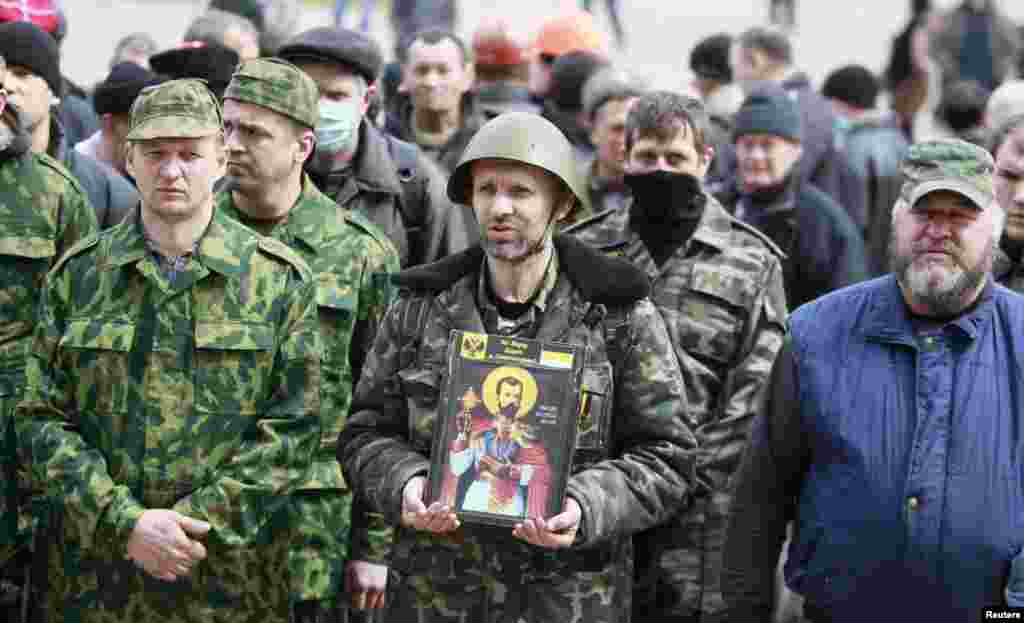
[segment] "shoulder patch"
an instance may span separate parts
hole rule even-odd
[[[40,165],[56,173],[77,190],[84,195],[85,192],[77,178],[62,164],[58,161],[46,154],[33,154],[34,161]]]
[[[304,280],[311,280],[313,277],[311,270],[306,263],[298,254],[283,243],[275,239],[264,236],[259,236],[258,245],[260,250],[289,264],[299,273]]]
[[[786,259],[786,254],[764,233],[752,226],[730,215],[730,221],[734,227],[741,229],[754,236],[766,245],[770,251],[774,254],[781,260]]]

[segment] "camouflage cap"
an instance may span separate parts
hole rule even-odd
[[[319,103],[319,92],[315,81],[307,74],[291,63],[278,58],[258,58],[243,63],[235,72],[223,98],[236,100],[264,107],[286,116],[310,128],[315,127],[318,119]]]
[[[178,79],[143,89],[133,103],[130,116],[130,128],[126,140],[142,140],[158,138],[199,138],[214,135],[224,131],[220,106],[216,98],[203,81],[198,79]]]
[[[991,155],[980,147],[959,139],[943,139],[916,143],[911,147],[902,165],[904,180],[901,197],[913,208],[922,197],[929,193],[940,190],[952,191],[966,197],[981,210],[985,210],[995,201],[993,173],[995,167]]]

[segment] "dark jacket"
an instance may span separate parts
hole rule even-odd
[[[756,424],[740,472],[727,536],[724,579],[727,601],[740,612],[735,621],[770,622],[774,572],[788,519],[796,522],[785,571],[787,585],[806,598],[805,613],[815,621],[851,622],[916,620],[951,623],[980,620],[983,607],[1002,605],[1011,561],[1024,545],[1021,449],[1024,445],[1024,299],[1000,286],[989,284],[975,308],[943,325],[923,325],[911,316],[894,276],[889,275],[829,295],[794,312],[789,323],[790,337],[775,365],[765,413]]]
[[[390,238],[398,251],[402,268],[431,262],[467,248],[477,240],[478,232],[473,215],[468,208],[453,205],[446,197],[444,174],[414,146],[384,134],[369,123],[363,122],[360,128],[359,147],[349,169],[325,174],[313,170],[308,160],[306,170],[317,187],[343,208],[361,212]]]
[[[71,90],[66,95],[62,97],[57,107],[57,115],[61,123],[70,145],[74,145],[86,139],[100,129],[99,119],[86,95]]]
[[[140,200],[140,195],[133,185],[127,180],[90,157],[74,149],[56,116],[51,116],[51,139],[49,150],[50,155],[63,164],[76,178],[86,193],[95,212],[100,229],[105,229],[118,224],[137,206]]]
[[[719,201],[737,217],[766,234],[786,255],[783,265],[783,271],[787,302],[790,310],[829,292],[868,278],[863,239],[848,215],[829,197],[811,185],[794,180],[783,193],[769,201],[760,201],[755,198],[742,196],[733,186],[718,194]]]
[[[460,126],[449,140],[440,147],[418,144],[413,127],[413,106],[410,98],[402,98],[397,105],[397,109],[388,112],[385,123],[385,132],[402,140],[418,145],[424,154],[428,156],[448,175],[455,169],[466,146],[485,121],[477,112],[471,97],[463,97],[462,118]]]
[[[734,473],[739,464],[752,421],[761,408],[771,366],[783,340],[786,309],[779,250],[763,234],[729,216],[717,202],[709,198],[694,234],[659,267],[642,239],[630,226],[629,209],[607,210],[565,232],[609,254],[624,257],[647,274],[652,283],[651,298],[665,322],[687,390],[690,420],[701,452],[697,464],[698,492],[692,503],[670,521],[635,536],[634,621],[689,620],[717,620],[726,614],[719,581],[721,553]]]
[[[529,321],[512,335],[587,346],[582,390],[592,424],[579,426],[567,492],[581,505],[583,520],[574,547],[556,551],[544,551],[511,537],[511,531],[467,524],[450,537],[398,528],[391,567],[401,581],[390,603],[418,604],[425,598],[449,597],[449,609],[462,614],[489,599],[480,582],[493,577],[509,587],[508,607],[565,581],[581,582],[588,595],[606,596],[606,608],[628,608],[631,535],[670,518],[693,494],[696,441],[686,418],[682,384],[664,323],[647,297],[648,285],[642,273],[625,262],[606,257],[571,238],[555,236],[556,271],[545,279],[543,310],[532,307]],[[440,262],[402,272],[395,281],[402,290],[384,320],[359,382],[348,422],[339,439],[338,454],[347,481],[365,498],[370,508],[398,524],[403,489],[409,478],[427,475],[445,372],[450,329],[497,333],[497,311],[480,295],[485,253],[479,246]],[[556,620],[543,615],[573,599],[570,594],[530,603],[536,620]],[[411,587],[436,581],[438,594],[427,597]],[[607,331],[605,317],[612,314],[623,319],[617,331]],[[415,309],[426,310],[419,323]],[[599,620],[627,620],[621,616]]]
[[[873,277],[888,273],[888,245],[890,233],[892,208],[898,198],[902,183],[901,163],[910,146],[895,115],[884,113],[873,113],[851,121],[845,131],[840,134],[840,146],[857,182],[865,192],[866,200],[865,221],[863,225],[869,270]]]

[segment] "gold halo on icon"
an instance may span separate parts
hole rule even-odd
[[[482,390],[484,403],[488,411],[493,414],[498,414],[498,380],[511,377],[521,382],[522,394],[520,407],[515,418],[522,418],[532,410],[536,402],[538,391],[537,384],[531,373],[520,367],[502,366],[492,370],[484,379]]]

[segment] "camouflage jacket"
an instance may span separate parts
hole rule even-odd
[[[516,579],[508,584],[520,587],[547,577],[582,577],[579,573],[612,567],[620,573],[630,567],[628,537],[670,518],[692,496],[695,440],[686,422],[684,390],[663,322],[646,296],[649,288],[644,276],[627,263],[604,257],[568,237],[554,237],[559,268],[542,312],[535,307],[526,315],[534,319],[510,333],[528,338],[586,345],[587,359],[582,382],[588,417],[580,417],[568,495],[579,501],[583,518],[575,547],[557,552],[539,549],[512,538],[510,530],[466,525],[451,536],[440,537],[398,529],[391,565],[397,572],[421,577],[449,573]],[[352,411],[339,443],[339,457],[349,482],[395,525],[399,522],[403,487],[411,477],[427,474],[440,390],[444,381],[448,337],[452,328],[497,334],[498,314],[478,285],[485,258],[479,246],[435,264],[405,271],[396,278],[401,293],[384,320],[356,391]],[[607,344],[605,318],[614,312],[624,318],[615,344]],[[424,323],[407,322],[411,309],[426,308]],[[415,598],[429,600],[431,595],[419,590]],[[607,579],[594,576],[595,585]]]
[[[261,237],[217,211],[185,268],[169,283],[146,244],[137,212],[132,218],[73,247],[47,277],[29,362],[25,395],[16,412],[18,439],[34,483],[43,489],[54,512],[49,523],[48,621],[123,621],[129,618],[160,621],[245,620],[259,612],[260,620],[287,621],[289,595],[284,582],[288,542],[282,539],[289,492],[305,481],[320,434],[319,401],[321,347],[316,315],[316,285],[306,264],[282,243]],[[208,555],[187,578],[170,584],[151,578],[125,558],[127,541],[141,512],[151,508],[169,508],[213,525],[205,539]]]
[[[1001,248],[995,251],[994,256],[992,272],[996,282],[1018,293],[1024,293],[1024,262],[1020,260],[1019,250],[1015,250],[1016,260],[1005,250]]]
[[[10,428],[12,412],[24,385],[24,374],[39,297],[45,275],[66,249],[97,231],[96,217],[82,188],[69,172],[48,156],[29,153],[12,154],[0,163],[0,288],[4,302],[0,309],[0,441],[3,445],[4,475],[8,488],[0,497],[0,517],[4,518],[0,532],[0,562],[5,561],[30,534],[32,521],[27,513],[27,500],[21,501],[21,516],[15,512],[17,493],[13,488],[15,480],[13,432]]]
[[[699,449],[697,465],[698,489],[694,503],[668,523],[636,537],[637,579],[634,602],[638,609],[658,608],[642,618],[652,620],[721,611],[725,608],[718,579],[731,480],[742,455],[750,425],[763,400],[773,363],[782,345],[786,308],[779,249],[761,233],[729,216],[717,201],[709,197],[703,214],[690,240],[659,268],[638,235],[630,229],[628,209],[606,211],[566,232],[605,252],[623,257],[642,269],[652,281],[652,302],[664,318],[687,389],[689,425],[696,434]]]
[[[391,239],[399,253],[401,267],[407,267],[427,263],[466,249],[476,234],[476,226],[471,213],[460,206],[455,206],[447,199],[444,188],[446,177],[417,147],[390,137],[368,123],[362,123],[360,131],[359,147],[349,169],[325,174],[315,171],[307,162],[307,170],[317,187],[343,208],[361,213]]]
[[[300,600],[320,599],[337,593],[343,585],[344,562],[349,552],[349,529],[350,496],[335,455],[337,439],[349,409],[352,389],[390,300],[390,274],[398,271],[398,256],[389,240],[362,216],[340,208],[305,178],[301,195],[284,221],[275,222],[268,228],[244,215],[234,204],[230,193],[217,194],[217,210],[287,245],[307,262],[317,282],[317,306],[324,353],[320,385],[322,433],[309,480],[299,487],[293,510],[298,542],[293,545],[291,566],[293,597]],[[385,561],[392,532],[379,515],[371,530],[353,542],[352,553],[362,560]]]

